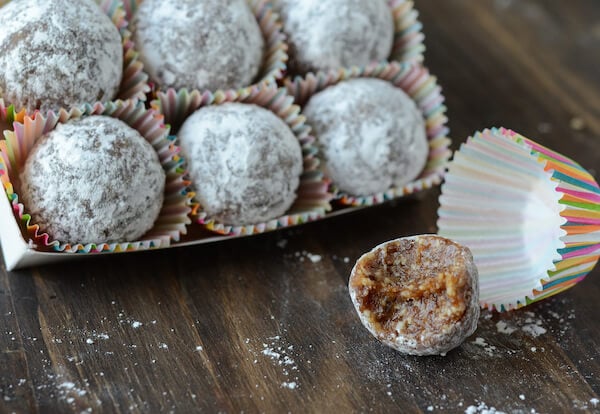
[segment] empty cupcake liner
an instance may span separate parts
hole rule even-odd
[[[287,65],[288,57],[285,36],[281,31],[281,25],[278,14],[273,12],[270,0],[247,0],[248,3],[257,20],[265,41],[265,50],[262,65],[255,83],[241,89],[251,88],[263,85],[267,85],[276,84],[277,80],[283,78]],[[125,9],[127,18],[131,20],[143,0],[124,0],[123,4]],[[155,86],[151,96],[155,97],[159,90]],[[240,91],[228,91],[224,93],[236,93]]]
[[[146,110],[143,103],[130,100],[98,104],[88,107],[89,111],[84,113],[74,110],[70,112],[61,111],[57,114],[51,111],[45,114],[36,111],[34,115],[17,116],[24,119],[14,121],[12,130],[4,131],[5,140],[0,141],[0,178],[26,241],[36,250],[72,253],[89,253],[134,251],[154,248],[167,247],[173,242],[179,240],[181,235],[186,234],[186,225],[191,222],[188,215],[191,210],[189,196],[185,190],[189,184],[183,177],[185,173],[182,167],[183,160],[178,156],[179,148],[174,144],[175,136],[169,136],[169,129],[163,125],[163,117],[153,110]],[[105,115],[120,119],[138,131],[154,148],[167,175],[163,207],[152,229],[139,241],[119,243],[79,244],[71,244],[52,239],[48,234],[44,233],[36,223],[32,223],[26,206],[19,202],[18,191],[18,179],[20,170],[33,146],[38,139],[55,128],[56,124],[91,115]],[[5,107],[3,112],[8,112],[8,118],[12,117]]]
[[[566,290],[584,279],[600,258],[600,189],[592,176],[576,162],[507,129],[492,129],[476,133],[456,152],[442,187],[438,225],[440,235],[453,239],[471,248],[480,276],[480,305],[499,312],[519,308]]]
[[[128,23],[125,19],[125,12],[121,0],[95,0],[98,5],[111,20],[118,30],[122,37],[123,53],[123,74],[119,90],[115,99],[124,100],[130,99],[146,101],[146,95],[150,90],[148,83],[148,75],[143,72],[143,65],[138,59],[138,54],[131,39],[131,34],[128,29]],[[56,111],[68,111],[73,108],[64,108]],[[85,103],[81,106],[91,106],[95,103]],[[0,6],[9,2],[9,0],[0,4]]]
[[[265,222],[242,226],[233,226],[222,223],[206,214],[197,200],[194,200],[194,216],[196,221],[211,231],[224,235],[243,235],[256,234],[313,221],[323,217],[331,209],[330,202],[332,196],[328,191],[329,183],[321,172],[317,149],[314,145],[314,137],[310,135],[310,128],[307,126],[298,106],[293,104],[293,98],[288,96],[285,89],[272,86],[248,88],[237,92],[232,91],[215,93],[194,91],[189,94],[185,89],[178,92],[171,90],[158,93],[158,99],[152,102],[153,107],[165,116],[176,132],[189,114],[202,107],[232,102],[254,104],[272,111],[288,125],[300,142],[304,159],[304,170],[301,176],[296,200],[286,215]]]
[[[313,95],[329,87],[345,80],[362,77],[378,78],[390,82],[395,86],[401,89],[414,100],[424,116],[429,147],[429,155],[425,168],[417,179],[403,187],[393,188],[381,193],[362,196],[355,196],[338,191],[333,183],[333,190],[337,197],[336,201],[344,205],[357,206],[369,206],[378,204],[407,195],[413,194],[440,184],[444,175],[447,162],[452,154],[449,146],[451,141],[447,136],[449,130],[446,124],[448,120],[445,114],[444,98],[436,79],[426,68],[419,64],[399,63],[393,62],[371,65],[362,69],[342,69],[336,72],[320,73],[316,75],[310,74],[303,78],[297,78],[293,81],[287,79],[286,84],[288,91],[295,99],[295,103],[301,106],[305,105]]]

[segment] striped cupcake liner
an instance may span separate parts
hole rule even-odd
[[[409,0],[389,0],[388,3],[393,15],[395,28],[393,49],[390,58],[391,61],[406,62],[423,62],[425,49],[425,36],[422,31],[423,26],[419,19],[419,14],[414,6],[414,2]]]
[[[442,191],[438,222],[439,234],[466,245],[472,250],[480,275],[480,305],[500,312],[522,307],[564,291],[583,280],[600,258],[600,188],[591,175],[576,162],[507,129],[492,129],[477,133],[461,146],[450,165]]]
[[[131,38],[131,33],[128,27],[128,22],[126,19],[126,13],[123,4],[120,0],[95,0],[103,11],[108,15],[119,30],[123,40],[123,50],[124,54],[123,69],[123,76],[119,90],[116,99],[123,100],[131,99],[145,101],[147,94],[150,90],[148,82],[148,76],[143,70],[143,65],[139,58],[139,53],[135,50],[135,46]]]
[[[249,89],[265,85],[271,85],[276,84],[278,80],[283,78],[285,72],[287,67],[288,56],[287,51],[288,47],[285,41],[285,36],[281,30],[281,25],[278,14],[272,11],[272,3],[268,0],[247,0],[250,7],[257,20],[265,41],[265,51],[261,68],[257,77],[257,81],[251,85],[239,89],[222,92],[227,94],[232,93],[242,93],[243,89]],[[124,0],[123,3],[128,21],[132,19],[143,0]],[[152,97],[156,97],[160,89],[154,86],[152,93]],[[215,90],[210,92],[217,93]],[[205,91],[198,91],[201,93]]]
[[[174,144],[175,136],[169,136],[169,129],[163,125],[163,117],[153,110],[147,110],[142,102],[127,100],[89,106],[85,113],[78,110],[54,112],[50,111],[46,114],[36,111],[33,116],[17,114],[0,104],[0,111],[6,119],[12,120],[13,129],[4,131],[5,140],[0,141],[0,179],[21,229],[24,238],[35,250],[71,253],[89,253],[133,251],[167,247],[173,242],[179,241],[181,236],[186,234],[186,226],[191,222],[188,216],[191,210],[189,196],[185,190],[189,184],[183,177],[185,173],[182,167],[183,161],[178,154],[180,149]],[[18,191],[18,177],[28,155],[38,139],[55,128],[57,124],[92,115],[103,115],[118,118],[138,131],[154,148],[167,175],[163,207],[152,229],[139,241],[119,243],[79,244],[72,244],[54,240],[40,229],[39,225],[32,222],[26,206],[19,202]]]
[[[362,196],[355,196],[338,191],[332,182],[332,190],[336,195],[336,201],[342,205],[355,206],[369,206],[379,204],[428,189],[440,184],[445,173],[446,165],[451,155],[450,145],[451,141],[447,136],[448,132],[446,112],[443,95],[435,77],[431,75],[427,69],[419,64],[404,64],[394,62],[371,65],[362,69],[342,69],[336,72],[322,73],[316,75],[310,74],[303,78],[297,78],[293,81],[287,79],[286,84],[288,91],[294,98],[297,105],[304,106],[312,96],[328,87],[349,79],[364,77],[377,78],[390,82],[395,86],[401,89],[414,100],[418,107],[422,112],[426,122],[426,129],[429,146],[429,156],[425,167],[420,176],[412,182],[402,187],[392,188],[384,192]]]
[[[314,138],[310,133],[310,129],[306,124],[299,107],[293,104],[293,98],[287,95],[286,90],[272,86],[263,86],[238,91],[220,92],[214,93],[206,92],[202,94],[197,91],[189,93],[185,90],[177,92],[173,90],[158,93],[158,99],[152,102],[153,107],[165,116],[165,120],[177,131],[189,114],[202,107],[210,105],[218,105],[229,102],[237,102],[257,105],[273,112],[287,124],[300,142],[304,160],[304,170],[301,176],[296,200],[290,209],[284,216],[265,222],[242,226],[233,226],[222,223],[207,214],[197,200],[194,200],[193,213],[195,220],[209,230],[218,234],[234,236],[256,234],[317,220],[324,217],[331,208],[330,201],[333,195],[328,192],[329,184],[321,172],[317,149],[314,145]]]
[[[14,118],[14,108],[11,107],[10,111],[5,105],[4,100],[0,97],[0,132],[11,128]]]
[[[122,38],[123,54],[123,74],[116,100],[126,100],[131,99],[145,101],[146,95],[150,90],[148,83],[148,75],[143,72],[143,64],[139,61],[137,52],[131,39],[131,34],[128,29],[128,23],[125,17],[125,12],[121,0],[95,0],[98,5],[111,20],[118,30]],[[58,111],[69,111],[73,108],[63,108]],[[88,103],[81,106],[91,106],[96,105],[93,103]],[[9,2],[9,0],[0,4],[0,6]],[[7,125],[0,125],[2,127]]]

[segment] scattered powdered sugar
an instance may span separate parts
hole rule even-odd
[[[464,412],[466,414],[507,414],[504,412],[499,410],[494,407],[488,407],[487,404],[483,403],[479,403],[477,406],[473,405],[472,405],[466,408]]]
[[[143,324],[141,322],[137,321],[133,321],[131,324],[131,326],[135,329],[141,327]]]
[[[250,352],[254,353],[255,357],[253,361],[254,365],[260,362],[258,356],[267,357],[274,365],[281,367],[281,372],[283,379],[280,384],[280,387],[285,389],[294,390],[300,387],[299,378],[297,374],[298,370],[298,366],[295,360],[295,348],[293,344],[290,344],[280,335],[269,337],[266,340],[261,342],[261,349],[258,355],[250,348],[251,342],[248,337],[245,342]],[[306,362],[310,364],[311,361]]]
[[[531,312],[526,312],[527,317],[524,324],[523,324],[518,328],[502,320],[496,323],[496,327],[498,332],[509,335],[520,329],[523,332],[530,336],[535,338],[546,333],[547,329],[542,326],[543,322],[541,319],[534,319],[536,315]]]
[[[320,255],[308,253],[307,256],[311,262],[316,263],[320,262],[322,260],[322,256]]]
[[[350,262],[350,258],[348,257],[340,257],[336,255],[333,255],[332,258],[334,260],[339,260],[343,262],[344,263],[348,263]]]
[[[493,356],[495,352],[497,349],[497,347],[489,344],[482,338],[481,337],[477,337],[472,343],[484,349],[488,355]]]
[[[524,332],[535,338],[546,333],[547,331],[546,329],[536,324],[527,324],[521,328],[523,332]]]
[[[504,334],[511,334],[517,330],[517,328],[512,327],[508,325],[505,321],[499,321],[496,323],[497,331]]]
[[[71,389],[75,387],[75,384],[72,382],[65,382],[61,384],[60,384],[56,387],[61,388]]]
[[[84,410],[81,412],[91,412],[92,407],[82,408],[80,404],[85,404],[86,400],[90,404],[94,405],[95,408],[100,406],[103,402],[97,399],[90,401],[80,398],[88,395],[87,388],[91,385],[87,379],[81,382],[72,380],[61,374],[47,373],[45,376],[45,381],[36,381],[31,385],[27,384],[27,379],[20,379],[15,387],[11,385],[4,389],[0,388],[0,395],[4,394],[2,398],[6,403],[19,399],[20,391],[16,388],[25,387],[30,389],[34,389],[36,393],[47,395],[53,400],[64,402],[79,410]]]
[[[508,335],[511,335],[518,331],[522,332],[533,338],[536,338],[548,332],[547,329],[544,325],[544,318],[537,316],[533,311],[522,311],[518,310],[510,312],[509,318],[497,321],[495,325],[497,332]],[[547,313],[554,318],[564,321],[556,312],[551,311]],[[486,314],[491,316],[491,312]]]
[[[295,259],[301,262],[309,262],[315,264],[320,263],[324,260],[324,256],[316,253],[312,253],[305,250],[299,250],[292,253],[288,253],[283,256],[289,259]],[[340,261],[344,263],[350,263],[350,257],[340,257],[336,255],[332,255],[331,259],[335,261]]]
[[[535,313],[528,311],[524,312],[526,317],[524,320],[525,323],[521,326],[521,330],[531,336],[535,338],[546,333],[548,331],[542,326],[543,322],[541,318],[537,317]]]
[[[315,253],[311,253],[305,250],[301,250],[303,251],[297,251],[292,254],[293,253],[287,254],[284,256],[287,258],[292,258],[296,259],[301,262],[310,261],[308,262],[315,263],[313,264],[319,263],[323,260],[323,256]]]
[[[282,346],[276,344],[276,342],[272,342],[270,345],[263,342],[263,347],[262,354],[271,358],[271,360],[277,362],[278,365],[288,366],[292,366],[291,369],[296,371],[297,367],[294,360],[287,354],[287,350],[293,350],[293,346],[291,344],[286,348]],[[268,339],[270,339],[273,341],[278,341],[281,339],[280,336],[276,336]],[[287,371],[283,372],[287,375]]]

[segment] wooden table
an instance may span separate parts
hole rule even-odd
[[[356,257],[380,242],[400,236],[435,231],[438,190],[432,190],[421,199],[390,204],[290,230],[206,246],[97,259],[11,272],[0,271],[0,412],[8,412],[289,412],[484,412],[486,406],[512,413],[600,412],[600,363],[600,268],[596,268],[583,283],[555,298],[510,314],[483,313],[478,331],[460,348],[444,357],[417,358],[401,355],[376,342],[360,324],[347,294],[347,279]],[[572,157],[594,172],[600,168],[600,4],[595,0],[417,0],[429,45],[425,60],[445,88],[455,147],[475,130],[494,125],[510,127]]]

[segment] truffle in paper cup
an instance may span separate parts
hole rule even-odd
[[[339,0],[326,2],[315,0],[298,1],[288,0],[274,0],[274,7],[281,13],[283,24],[283,31],[287,34],[290,47],[290,76],[332,71],[336,71],[341,68],[362,67],[375,62],[389,61],[408,62],[422,62],[425,48],[422,27],[412,1],[404,0]]]
[[[132,44],[121,2],[116,0],[97,0],[98,10],[86,1],[79,5],[64,1],[47,3],[43,9],[32,2],[19,5],[30,9],[31,13],[21,13],[19,9],[9,1],[1,10],[9,18],[17,22],[9,32],[19,36],[21,40],[13,45],[4,55],[3,73],[0,77],[0,89],[7,104],[14,104],[18,109],[25,108],[30,111],[37,109],[58,111],[62,108],[70,109],[87,103],[92,104],[97,101],[110,101],[114,99],[144,99],[148,89],[147,80]],[[83,34],[77,12],[87,12],[91,20],[85,22],[86,27]],[[9,43],[13,39],[0,36],[0,42]],[[60,20],[55,24],[43,24],[46,19],[56,20]],[[40,54],[33,50],[47,51]],[[71,10],[81,6],[81,10]],[[64,16],[63,22],[58,16]],[[72,23],[73,27],[64,27]],[[81,70],[82,65],[88,69]],[[39,32],[46,35],[40,37]]]
[[[401,64],[393,63],[372,65],[362,69],[343,70],[328,74],[322,73],[315,75],[310,74],[303,78],[297,78],[293,81],[286,81],[286,86],[290,94],[294,96],[296,103],[304,107],[311,97],[327,88],[352,79],[363,78],[375,78],[388,82],[405,92],[415,103],[422,114],[424,119],[429,152],[425,167],[419,176],[407,184],[372,194],[360,195],[355,195],[340,191],[337,185],[333,181],[333,187],[338,197],[338,202],[344,205],[359,206],[366,206],[379,204],[392,199],[415,193],[434,186],[440,184],[445,171],[445,166],[451,154],[449,147],[450,141],[448,137],[447,118],[445,114],[444,98],[441,93],[441,89],[436,82],[436,78],[430,75],[427,69],[418,64]]]
[[[44,114],[37,112],[32,116],[25,116],[23,122],[13,121],[14,130],[4,131],[5,140],[0,142],[0,178],[16,217],[20,223],[25,240],[29,240],[30,245],[40,251],[50,251],[74,253],[79,252],[89,253],[130,251],[169,246],[172,241],[178,241],[181,235],[186,233],[186,225],[190,223],[188,216],[190,211],[189,200],[185,190],[188,184],[183,178],[184,172],[181,168],[182,161],[178,154],[179,150],[174,144],[174,137],[168,135],[169,130],[164,126],[161,116],[152,110],[146,110],[142,104],[131,101],[116,101],[105,105],[97,104],[90,108],[90,112],[79,114],[62,111],[57,114],[50,112]],[[23,169],[25,162],[35,143],[45,134],[55,129],[57,124],[89,117],[93,115],[102,115],[119,119],[140,133],[154,149],[163,168],[166,178],[163,205],[153,227],[138,241],[122,242],[75,244],[55,239],[41,230],[28,213],[27,206],[22,204],[18,196],[20,187],[19,176]]]
[[[264,44],[262,51],[262,60],[258,73],[251,82],[243,82],[239,87],[222,87],[218,88],[204,87],[198,87],[196,83],[204,83],[210,77],[217,77],[218,74],[210,74],[210,69],[205,72],[200,70],[193,76],[189,77],[191,70],[186,70],[178,76],[185,78],[181,81],[177,79],[177,72],[186,67],[195,66],[200,63],[210,65],[210,62],[180,61],[188,55],[193,58],[198,57],[201,50],[179,50],[177,43],[171,47],[173,59],[159,60],[167,52],[161,49],[157,51],[153,44],[149,41],[146,56],[142,58],[153,62],[154,69],[148,64],[146,68],[153,78],[153,96],[157,91],[169,89],[169,85],[178,90],[182,81],[193,83],[185,86],[187,90],[199,89],[200,91],[209,90],[213,92],[218,89],[241,89],[260,85],[275,84],[277,80],[282,78],[286,69],[288,57],[287,48],[278,15],[272,11],[272,4],[267,0],[242,0],[247,2],[260,30]],[[126,0],[124,4],[128,19],[135,25],[135,16],[144,0]],[[230,51],[221,46],[213,52],[225,56]],[[241,64],[238,60],[237,65],[232,71],[236,72]],[[191,27],[181,28],[188,31],[192,37]],[[181,24],[180,20],[173,20],[173,24]],[[167,86],[159,85],[162,78]],[[246,50],[244,58],[248,57],[250,52]],[[177,61],[177,56],[183,56],[179,61]],[[144,48],[140,43],[140,51]],[[224,75],[225,70],[219,72]],[[142,34],[136,34],[139,38]],[[216,43],[219,39],[213,39]],[[178,52],[184,52],[185,56]]]
[[[253,104],[273,112],[278,117],[283,120],[299,141],[302,152],[303,166],[296,198],[290,209],[282,216],[266,221],[244,225],[232,225],[224,223],[205,212],[199,201],[195,199],[194,214],[197,221],[208,229],[217,233],[227,235],[243,235],[260,233],[311,221],[324,217],[330,206],[331,195],[328,191],[329,183],[324,177],[320,169],[320,162],[317,156],[317,150],[313,145],[314,139],[310,134],[310,128],[304,124],[304,117],[300,115],[300,108],[293,104],[293,98],[287,95],[285,89],[264,86],[239,91],[219,92],[214,94],[207,92],[201,94],[197,91],[189,93],[185,90],[177,92],[173,90],[158,93],[158,99],[152,103],[155,108],[165,115],[165,120],[171,123],[177,133],[186,117],[198,109],[211,105],[220,105],[233,102],[245,104]],[[202,182],[195,182],[195,186],[201,186]],[[237,191],[233,187],[230,191]]]
[[[440,235],[453,239],[471,248],[480,276],[480,306],[501,311],[519,308],[566,290],[582,280],[592,269],[600,257],[600,189],[591,175],[577,163],[512,131],[504,129],[492,129],[477,133],[461,146],[450,165],[441,194],[438,226]]]

